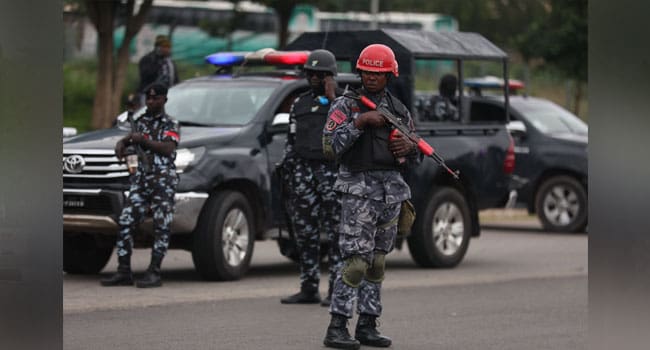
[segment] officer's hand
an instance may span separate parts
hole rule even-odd
[[[129,136],[129,140],[131,144],[135,144],[139,145],[143,143],[145,139],[144,135],[140,133],[131,133]]]
[[[330,102],[330,103],[333,102],[336,97],[335,91],[337,86],[337,84],[332,75],[326,75],[323,80],[324,84],[324,93]]]
[[[125,148],[124,143],[120,141],[120,142],[117,143],[115,147],[115,152],[118,159],[120,159],[124,158]]]
[[[389,148],[395,157],[403,157],[408,155],[414,151],[415,145],[413,142],[398,131],[393,133],[389,142]]]
[[[367,127],[376,128],[385,125],[385,119],[379,112],[375,111],[368,111],[358,116],[354,123],[358,129],[362,129]]]

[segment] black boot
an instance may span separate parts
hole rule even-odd
[[[324,345],[327,347],[342,349],[351,349],[355,350],[360,348],[360,342],[352,338],[347,329],[347,317],[342,315],[331,313],[331,320],[327,330],[326,336],[324,339]]]
[[[104,279],[100,280],[101,286],[128,286],[133,285],[133,279],[131,270],[130,265],[130,256],[118,256],[118,268],[116,273],[109,277]]]
[[[317,289],[301,287],[300,292],[281,299],[281,304],[315,304],[321,302],[320,296]]]
[[[377,329],[377,325],[376,316],[364,314],[361,314],[359,317],[355,332],[355,338],[360,341],[361,344],[370,346],[379,347],[389,347],[392,343],[391,339],[380,334]]]
[[[150,265],[146,271],[144,276],[136,281],[136,287],[143,288],[158,287],[162,285],[160,270],[160,268],[163,256],[152,254]]]

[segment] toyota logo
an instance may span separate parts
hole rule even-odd
[[[80,155],[72,155],[65,158],[63,163],[63,167],[65,171],[69,172],[74,174],[81,173],[85,165],[85,163],[84,158]]]

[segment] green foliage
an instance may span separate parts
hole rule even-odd
[[[88,131],[92,129],[91,124],[93,101],[95,92],[97,69],[97,64],[96,60],[77,60],[64,63],[63,72],[64,79],[63,102],[63,126],[76,127],[79,132]],[[214,67],[207,65],[202,65],[198,66],[183,62],[177,62],[179,77],[182,80],[209,74],[214,72]],[[127,69],[127,76],[122,100],[125,101],[128,94],[134,92],[137,88],[139,81],[137,63],[130,63]]]
[[[84,60],[65,63],[63,67],[64,88],[63,93],[63,126],[76,127],[80,132],[89,130],[91,123],[93,101],[96,83],[96,73],[97,65],[95,60]]]
[[[547,15],[537,19],[531,25],[528,30],[517,36],[516,41],[521,52],[525,58],[543,58],[545,62],[567,77],[582,82],[586,82],[588,62],[587,53],[587,0],[550,0],[551,10]]]

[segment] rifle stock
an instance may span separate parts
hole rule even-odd
[[[139,161],[142,165],[145,173],[149,173],[151,171],[150,166],[150,164],[143,149],[138,145],[134,145]],[[134,132],[136,131],[136,127],[135,122],[133,119],[133,112],[127,112],[127,120],[128,120],[131,127],[131,131]]]

